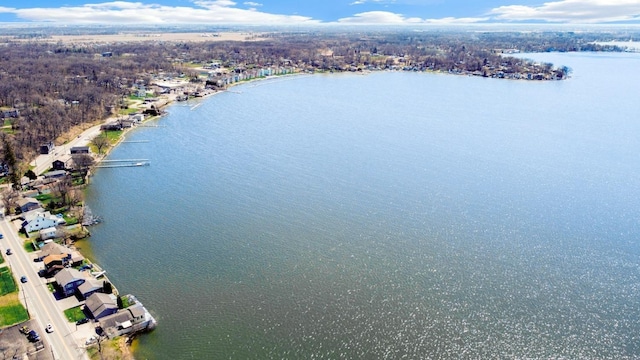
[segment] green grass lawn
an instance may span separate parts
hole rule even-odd
[[[23,243],[23,248],[29,253],[33,252],[35,251],[34,244],[35,241],[32,241],[30,238]]]
[[[107,137],[109,140],[111,144],[115,144],[120,138],[122,136],[123,132],[122,130],[110,130],[108,131],[104,131],[104,133]]]
[[[139,109],[134,107],[130,107],[126,109],[121,109],[117,112],[121,115],[128,115],[136,113],[140,110]]]
[[[81,306],[76,306],[78,307],[71,308],[64,311],[64,313],[69,322],[73,322],[74,323],[79,320],[83,319],[86,317],[81,308]]]
[[[17,285],[9,268],[8,267],[0,268],[0,296],[0,322],[0,327],[3,327],[15,324],[28,320],[29,318],[27,311],[20,302],[18,296]]]
[[[10,294],[0,297],[0,327],[4,327],[20,323],[30,319],[27,312],[20,302],[18,298],[18,292]]]
[[[0,268],[0,296],[8,294],[17,291],[17,286],[12,274],[8,267]]]

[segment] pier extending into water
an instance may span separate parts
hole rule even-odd
[[[98,168],[109,168],[128,167],[132,167],[149,166],[150,162],[146,159],[120,159],[118,160],[103,160],[102,163],[96,166]]]

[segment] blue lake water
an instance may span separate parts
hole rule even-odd
[[[97,259],[122,293],[133,293],[158,317],[158,330],[141,337],[135,351],[137,359],[434,359],[523,358],[620,359],[640,356],[640,99],[640,54],[530,54],[539,60],[573,68],[571,80],[554,82],[512,81],[437,74],[392,72],[298,76],[245,84],[200,102],[179,103],[169,108],[169,114],[156,122],[164,127],[136,129],[127,138],[150,143],[124,143],[113,151],[109,158],[149,158],[151,167],[98,169],[87,192],[88,205],[106,221],[92,229],[91,245]]]

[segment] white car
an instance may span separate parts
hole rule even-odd
[[[54,331],[52,326],[51,324],[47,324],[46,328],[45,329],[46,332],[48,333],[52,333]]]

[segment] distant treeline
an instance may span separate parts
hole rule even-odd
[[[41,144],[54,140],[77,125],[106,118],[117,113],[125,98],[131,94],[134,84],[148,85],[154,77],[186,77],[204,86],[205,82],[193,65],[215,62],[224,68],[239,72],[249,69],[273,67],[291,67],[299,71],[354,71],[368,69],[428,70],[496,77],[508,77],[514,74],[537,74],[538,78],[565,78],[569,68],[555,68],[550,64],[533,64],[526,60],[508,56],[513,52],[580,51],[622,51],[615,47],[596,45],[595,41],[620,39],[596,33],[547,32],[481,32],[475,31],[345,31],[317,31],[269,32],[264,40],[247,42],[186,42],[176,43],[155,41],[110,44],[99,43],[87,44],[46,43],[39,41],[18,41],[9,37],[0,41],[0,109],[5,121],[1,135],[3,144],[11,144],[19,162],[32,159]],[[40,29],[22,32],[23,37],[47,37],[47,30]]]

